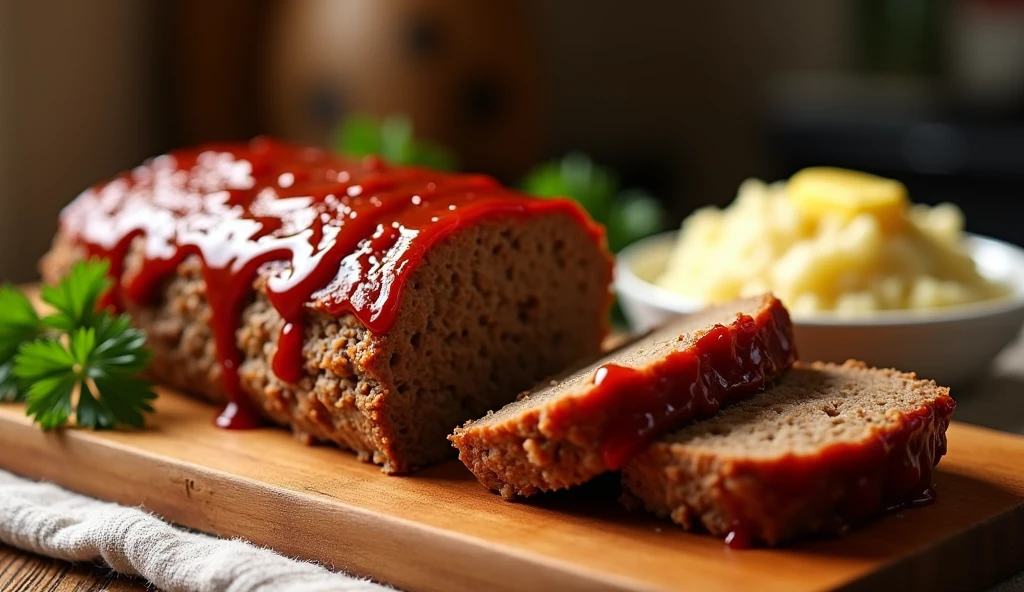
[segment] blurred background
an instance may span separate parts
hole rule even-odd
[[[411,133],[442,151],[446,164],[496,175],[506,182],[560,189],[546,177],[543,162],[595,176],[605,192],[633,189],[635,233],[674,226],[696,206],[729,203],[744,177],[779,179],[807,165],[826,164],[861,169],[903,180],[918,203],[956,202],[965,212],[969,230],[1024,244],[1024,0],[804,0],[622,3],[609,0],[216,0],[1,0],[0,5],[0,280],[24,281],[36,277],[35,262],[50,242],[60,208],[84,188],[170,148],[213,140],[245,140],[261,133],[342,148],[371,134]],[[396,114],[387,133],[366,126]]]

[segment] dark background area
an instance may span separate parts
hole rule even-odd
[[[729,203],[743,178],[782,179],[803,166],[825,164],[863,169],[903,180],[919,203],[955,202],[965,211],[969,230],[1024,244],[1024,2],[1011,0],[805,0],[690,2],[403,0],[197,0],[140,2],[135,0],[16,0],[0,2],[0,279],[32,280],[35,262],[50,241],[59,209],[85,187],[171,148],[210,140],[247,139],[263,132],[305,142],[327,143],[338,121],[350,114],[410,114],[418,134],[454,148],[464,166],[514,181],[531,165],[576,149],[617,170],[627,185],[644,188],[666,203],[673,226],[697,206]]]

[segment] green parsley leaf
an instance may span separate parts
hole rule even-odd
[[[587,156],[579,153],[569,153],[560,160],[547,163],[532,169],[524,179],[523,188],[526,193],[541,197],[569,197],[579,202],[595,220],[605,225],[610,249],[615,252],[637,240],[661,230],[666,217],[664,209],[658,201],[643,191],[627,189],[621,192],[618,179],[611,170],[596,164]]]
[[[381,122],[379,136],[380,155],[387,160],[398,163],[410,163],[414,152],[412,122],[408,117],[393,117],[386,118]]]
[[[19,380],[28,385],[26,414],[34,417],[43,429],[53,429],[66,423],[73,406],[72,398],[74,389],[79,382],[79,378],[75,370],[75,359],[71,352],[57,340],[52,338],[42,338],[25,344],[21,347],[15,361],[13,372]]]
[[[621,193],[612,207],[607,227],[609,247],[613,252],[617,252],[637,240],[658,232],[663,229],[667,215],[662,206],[657,200],[644,192],[637,190],[628,190]]]
[[[113,284],[108,276],[109,270],[109,262],[103,258],[86,262],[80,261],[75,263],[67,274],[57,286],[42,286],[41,295],[43,301],[55,308],[57,312],[44,318],[43,322],[49,326],[60,331],[69,332],[81,327],[93,326],[96,321],[98,301]]]
[[[21,400],[24,394],[13,375],[14,357],[22,343],[33,339],[41,333],[43,328],[41,321],[30,301],[20,290],[11,286],[0,286],[0,401]]]
[[[14,360],[12,359],[0,365],[0,401],[20,401],[24,399],[24,394],[13,373]]]
[[[95,429],[110,427],[116,424],[140,427],[144,425],[144,412],[152,412],[154,408],[148,403],[156,397],[149,382],[138,378],[123,376],[122,377],[96,378],[89,392],[96,398],[89,397],[89,401],[95,401],[95,407],[91,403],[84,408],[81,401],[86,400],[84,394],[79,402],[77,423]]]
[[[57,428],[66,423],[74,408],[78,426],[94,429],[105,429],[120,425],[140,427],[144,424],[143,413],[153,411],[149,402],[156,397],[149,383],[134,376],[148,363],[149,355],[143,348],[144,337],[138,330],[129,326],[126,316],[112,317],[107,313],[100,313],[96,327],[81,327],[72,332],[66,345],[55,339],[40,339],[22,346],[16,359],[14,374],[22,382],[29,385],[27,413],[35,418],[43,429]],[[77,406],[73,400],[77,393]]]
[[[380,152],[380,130],[376,121],[366,117],[354,116],[346,119],[338,129],[336,135],[336,147],[341,152],[356,157],[361,157]]]
[[[126,315],[112,316],[104,312],[99,318],[95,328],[95,346],[91,348],[89,377],[95,380],[106,379],[111,376],[136,374],[141,372],[147,367],[151,356],[149,351],[145,349],[145,334],[130,325],[130,320]]]
[[[454,154],[441,145],[423,140],[414,137],[412,120],[405,115],[392,115],[379,121],[363,116],[353,116],[346,119],[335,133],[335,147],[339,152],[355,157],[361,157],[376,154],[385,160],[395,164],[424,166],[442,170],[452,170],[456,168],[456,160]]]
[[[145,413],[153,410],[150,403],[155,397],[150,384],[136,376],[148,366],[150,354],[145,348],[145,334],[132,326],[129,317],[97,309],[98,301],[111,286],[108,261],[77,262],[56,287],[42,287],[41,297],[57,311],[41,320],[25,296],[13,288],[0,288],[0,376],[0,397],[22,396],[27,402],[26,411],[44,430],[64,426],[73,414],[79,427],[103,429],[124,425],[142,427]]]
[[[619,184],[614,174],[608,169],[598,166],[587,156],[579,153],[569,153],[559,161],[539,165],[528,173],[523,184],[523,189],[529,194],[541,197],[568,197],[578,201],[597,222],[607,224],[612,202],[618,191]]]

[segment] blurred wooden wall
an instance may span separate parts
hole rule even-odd
[[[325,0],[44,0],[0,1],[0,280],[25,280],[35,277],[35,262],[50,242],[59,209],[82,189],[169,148],[216,139],[245,139],[269,130],[266,63],[281,5]],[[612,0],[522,0],[530,15],[541,42],[540,58],[528,57],[541,80],[535,84],[544,103],[541,147],[528,153],[550,158],[571,150],[584,150],[665,198],[680,216],[699,204],[727,202],[746,175],[772,173],[772,155],[758,127],[764,84],[785,69],[837,70],[848,66],[853,0],[694,3],[670,1],[626,4]],[[403,0],[403,4],[449,10],[455,23],[468,20],[471,14],[444,0]],[[493,142],[488,153],[509,152],[510,142]],[[404,98],[424,103],[423,94]]]
[[[760,130],[765,84],[781,71],[796,69],[826,72],[847,68],[851,62],[851,27],[854,0],[803,0],[625,3],[601,0],[531,0],[547,44],[550,112],[548,127],[549,151],[556,153],[572,149],[584,149],[635,178],[650,180],[679,217],[698,205],[731,201],[740,182],[749,176],[774,174],[773,155]]]
[[[163,74],[158,78],[161,143],[167,147],[182,146],[214,140],[244,140],[264,132],[260,115],[263,108],[260,79],[267,49],[268,28],[273,17],[272,0],[163,0],[156,3],[159,25],[154,32],[159,36],[156,51],[157,68]]]
[[[0,1],[0,281],[26,281],[36,277],[36,261],[51,242],[60,208],[82,190],[103,177],[135,165],[159,146],[157,129],[158,113],[154,80],[152,33],[155,14],[151,3],[132,0],[102,0],[86,2],[78,0],[4,1]]]
[[[216,139],[247,139],[261,132],[257,78],[261,63],[260,43],[268,0],[164,0],[157,2],[130,0],[55,0],[9,1],[0,1],[0,281],[27,281],[37,277],[36,262],[52,240],[60,209],[86,187],[140,163],[143,159],[173,147]]]

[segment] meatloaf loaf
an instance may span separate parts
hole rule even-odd
[[[460,423],[513,400],[517,393],[572,363],[597,356],[608,326],[611,268],[602,230],[570,199],[539,200],[505,189],[489,178],[390,166],[374,158],[352,162],[321,151],[258,138],[249,144],[208,146],[164,155],[79,195],[62,213],[60,229],[40,268],[45,281],[55,282],[75,260],[96,256],[109,258],[116,284],[109,301],[126,310],[145,332],[154,357],[150,372],[160,381],[227,405],[217,422],[226,427],[244,427],[260,416],[290,427],[302,440],[333,442],[392,473],[402,473],[454,454],[445,438]]]
[[[464,462],[482,484],[508,499],[576,485],[606,471],[618,469],[648,441],[690,419],[714,414],[721,405],[756,393],[792,364],[796,357],[789,314],[776,298],[766,295],[716,306],[680,319],[626,345],[590,365],[542,384],[503,408],[456,430],[450,438]]]
[[[649,445],[622,470],[624,487],[646,508],[687,528],[702,528],[738,547],[758,543],[776,544],[803,534],[836,532],[882,510],[928,501],[932,496],[932,470],[946,450],[946,432],[955,404],[946,387],[892,370],[877,370],[852,361],[843,365],[799,363],[774,387],[759,396],[740,403],[707,420],[694,423]]]

